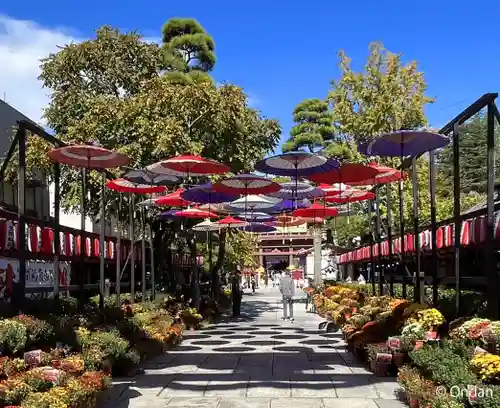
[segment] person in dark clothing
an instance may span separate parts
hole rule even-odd
[[[240,282],[240,271],[236,272],[232,280],[231,288],[232,292],[232,296],[233,314],[234,317],[239,316],[241,312],[241,306],[242,292]]]
[[[252,290],[252,292],[255,292],[256,287],[256,283],[255,278],[252,278],[251,284]]]

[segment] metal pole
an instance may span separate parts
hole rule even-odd
[[[24,126],[20,125],[19,129],[18,152],[19,157],[18,178],[18,217],[19,239],[19,282],[13,297],[15,298],[15,310],[22,310],[25,295],[27,258],[26,237],[25,201],[26,166],[26,139],[27,133]]]
[[[459,125],[457,121],[453,127],[453,132],[452,136],[453,140],[453,176],[454,206],[454,238],[453,259],[453,263],[455,278],[455,287],[456,291],[455,298],[456,316],[460,316],[460,271],[460,238],[461,234],[460,205],[460,170],[459,157],[460,153],[459,146]]]
[[[146,292],[147,288],[146,281],[146,263],[145,232],[146,231],[145,224],[145,217],[144,206],[141,206],[141,218],[142,230],[141,251],[142,255],[141,259],[142,267],[142,282],[141,286],[142,298],[142,302],[146,302]]]
[[[150,258],[151,272],[151,300],[154,301],[155,299],[155,274],[154,251],[154,247],[153,230],[151,224],[149,227],[150,249],[150,254],[151,260]]]
[[[99,246],[100,264],[100,278],[99,282],[100,294],[100,300],[99,302],[100,308],[104,308],[105,286],[105,268],[104,247],[105,225],[105,192],[106,176],[104,172],[102,174],[101,197],[101,203],[100,226]]]
[[[129,212],[129,237],[131,245],[131,251],[130,260],[131,264],[130,268],[130,286],[131,302],[134,303],[135,297],[135,249],[134,226],[134,195],[130,193]]]
[[[121,254],[122,256],[121,247],[121,233],[122,231],[120,223],[120,217],[122,205],[122,195],[120,192],[119,197],[117,217],[117,232],[118,232],[116,249],[115,254],[116,252],[116,291],[115,289],[116,295],[116,308],[121,306],[120,294],[121,290],[120,284],[121,286]]]
[[[313,229],[313,233],[314,255],[314,280],[316,287],[321,286],[322,279],[321,272],[321,249],[322,239],[321,228],[314,224]]]
[[[404,211],[403,185],[403,179],[401,179],[398,185],[399,205],[400,230],[401,244],[401,262],[402,284],[402,297],[406,299],[407,295],[406,280],[406,254],[404,242],[405,234]]]
[[[86,250],[86,236],[85,232],[86,225],[86,221],[87,179],[87,170],[84,168],[82,168],[81,203],[81,221],[80,244],[80,265],[79,288],[79,306],[82,307],[84,306],[84,294],[85,276],[86,270],[85,266]]]
[[[494,102],[489,102],[487,109],[487,227],[486,246],[485,269],[487,276],[487,281],[489,289],[487,305],[489,314],[491,318],[496,320],[499,316],[498,303],[498,281],[495,262],[494,241],[494,194],[495,172],[495,141]]]
[[[370,264],[371,269],[370,278],[372,289],[372,294],[374,297],[376,291],[375,278],[375,269],[374,246],[374,242],[373,238],[374,230],[373,225],[372,208],[373,202],[371,199],[368,203],[368,217],[370,224],[370,233],[369,237],[370,253]]]
[[[393,260],[393,249],[392,244],[393,246],[392,233],[392,209],[390,184],[386,184],[386,192],[387,214],[387,220],[388,226],[387,231],[389,247],[388,249],[389,253],[389,262],[392,266]],[[389,288],[390,296],[394,296],[394,270],[392,270],[390,276]]]
[[[432,301],[434,305],[437,305],[438,299],[438,284],[439,262],[437,251],[437,229],[436,200],[435,196],[436,192],[436,175],[435,156],[435,152],[431,151],[429,154],[429,170],[430,206],[431,228],[431,255],[432,287]]]
[[[381,248],[380,225],[380,208],[379,191],[378,186],[375,190],[376,218],[376,224],[375,229],[376,239],[378,251],[378,257],[380,261],[379,264],[379,292],[380,296],[383,296],[384,289],[383,286],[383,279],[384,281],[383,271],[382,252]]]
[[[420,262],[420,254],[419,231],[419,200],[418,191],[417,168],[417,162],[414,157],[412,160],[412,173],[413,195],[413,207],[414,229],[414,235],[415,257],[415,274],[414,287],[415,301],[420,303],[422,299],[421,287]]]
[[[59,163],[54,163],[54,187],[55,191],[54,198],[54,216],[53,221],[54,243],[54,255],[53,259],[54,267],[54,284],[53,293],[54,299],[59,299],[60,293],[60,270],[59,266],[60,252],[60,233],[59,229],[60,203],[60,167]]]

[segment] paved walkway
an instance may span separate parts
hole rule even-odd
[[[404,406],[395,399],[394,391],[398,388],[394,378],[376,378],[355,361],[351,354],[346,352],[340,334],[318,331],[319,317],[305,312],[304,303],[295,304],[295,322],[282,322],[277,288],[263,288],[254,293],[245,294],[243,301],[243,318],[225,321],[202,331],[186,332],[182,344],[169,352],[145,364],[145,373],[134,378],[116,382],[110,393],[110,399],[103,404],[105,408],[182,408],[342,408],[398,408]]]

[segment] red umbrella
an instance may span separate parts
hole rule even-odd
[[[181,210],[174,213],[173,215],[177,217],[192,218],[204,218],[202,219],[211,218],[216,218],[219,216],[213,212],[201,210],[197,208],[189,208],[187,209]]]
[[[107,181],[106,187],[110,189],[121,193],[125,193],[146,194],[158,193],[162,192],[166,190],[166,186],[154,186],[147,184],[142,184],[134,183],[122,178],[118,179]]]
[[[379,165],[373,161],[369,166],[378,172],[374,178],[356,182],[351,182],[350,185],[376,185],[385,184],[401,180],[407,175],[400,170],[385,166]]]
[[[332,185],[328,184],[320,183],[319,188],[325,192],[325,197],[337,195],[343,191],[347,190],[350,187],[345,184],[341,183],[336,183]]]
[[[181,195],[184,191],[184,189],[179,189],[174,192],[161,197],[155,199],[155,204],[161,206],[181,207],[186,206],[190,204],[189,202],[182,199]]]
[[[292,215],[297,217],[312,218],[321,218],[332,217],[338,215],[338,210],[334,208],[330,207],[326,207],[322,205],[317,203],[313,203],[310,207],[298,209],[293,212]]]
[[[367,200],[371,200],[375,198],[375,194],[371,192],[354,189],[350,189],[338,194],[325,197],[323,201],[330,203],[334,203],[341,204],[362,201]]]
[[[303,176],[307,179],[319,184],[320,183],[332,184],[335,183],[342,183],[351,184],[367,180],[374,179],[378,173],[378,171],[371,167],[358,164],[351,164],[343,164],[340,168],[331,170],[331,171]]]
[[[276,192],[280,190],[281,186],[269,179],[251,174],[240,174],[220,181],[214,184],[213,189],[227,194],[248,195],[267,194]]]
[[[210,174],[226,174],[230,169],[227,165],[195,155],[181,155],[161,161],[152,165],[147,168],[150,172],[161,174],[168,172],[189,177],[192,176],[198,176]]]
[[[278,217],[278,219],[276,223],[270,223],[268,224],[283,228],[299,226],[304,224],[307,222],[305,219],[298,217],[284,216],[280,216],[282,217]]]
[[[51,149],[48,153],[49,158],[56,162],[72,166],[93,169],[100,169],[120,167],[129,164],[129,158],[122,154],[102,147],[89,145],[69,145],[64,147],[56,148]]]
[[[222,225],[225,228],[229,228],[245,226],[249,224],[248,222],[237,219],[231,216],[228,216],[216,222],[216,224]]]

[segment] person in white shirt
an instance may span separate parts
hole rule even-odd
[[[280,280],[279,286],[283,301],[283,315],[282,319],[285,320],[290,319],[288,320],[294,321],[293,314],[293,297],[295,293],[295,285],[288,270]]]

